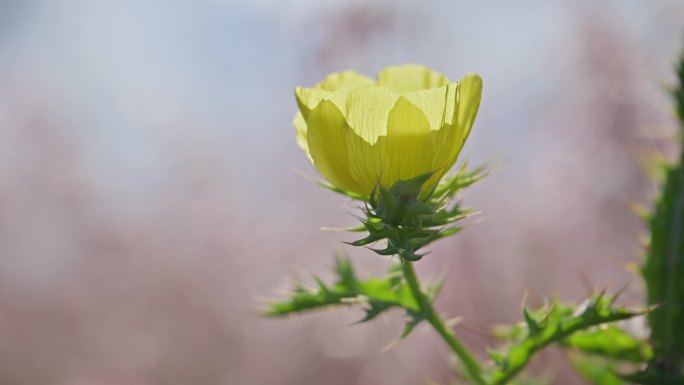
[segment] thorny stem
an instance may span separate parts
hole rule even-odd
[[[437,314],[432,306],[431,302],[422,291],[411,262],[405,260],[401,262],[404,276],[409,286],[414,297],[418,303],[421,310],[425,315],[428,321],[440,335],[462,362],[470,378],[478,385],[486,385],[482,375],[482,369],[470,352],[457,337],[451,329],[447,327],[441,317]]]

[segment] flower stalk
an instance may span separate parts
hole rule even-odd
[[[445,323],[433,308],[431,302],[421,289],[411,261],[402,261],[402,271],[414,297],[418,303],[427,320],[433,327],[453,352],[461,361],[467,373],[472,381],[478,385],[486,385],[482,375],[482,370],[478,362],[450,328],[447,327]]]

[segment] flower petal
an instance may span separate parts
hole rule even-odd
[[[378,74],[378,80],[377,84],[382,87],[385,87],[399,93],[409,91],[413,91],[444,86],[450,82],[447,77],[424,66],[411,64],[397,66],[391,66],[384,69]]]
[[[307,120],[307,140],[309,152],[317,169],[332,184],[343,189],[362,194],[366,194],[349,171],[348,143],[350,136],[355,136],[338,107],[332,101],[323,100],[311,111]]]
[[[308,88],[296,87],[295,90],[295,95],[299,109],[303,117],[306,121],[310,112],[325,98],[331,93],[322,89],[314,88]]]
[[[430,123],[431,130],[439,130],[443,125],[445,121],[445,114],[448,108],[446,104],[448,100],[451,100],[451,109],[453,109],[453,101],[455,98],[457,88],[454,83],[442,87],[402,93],[401,95],[421,110],[425,115]]]
[[[454,164],[461,149],[463,133],[460,127],[454,124],[455,125],[444,125],[444,127],[435,133],[433,145],[433,169],[437,171],[434,176],[438,180],[442,178],[451,168]]]
[[[457,90],[456,99],[450,114],[447,110],[446,120],[443,128],[439,131],[435,137],[434,167],[440,169],[440,179],[454,165],[463,146],[470,132],[478,110],[481,97],[482,87],[482,81],[479,76],[473,74],[463,77],[456,86]],[[447,107],[451,106],[451,102],[447,100]]]
[[[387,119],[399,95],[387,89],[373,86],[347,86],[329,94],[329,98],[343,113],[349,125],[354,132],[370,144],[374,144],[379,137],[387,134]]]
[[[481,100],[483,81],[477,74],[470,74],[463,77],[458,83],[457,113],[455,117],[455,123],[464,130],[463,142],[467,139],[477,114]]]
[[[307,124],[301,112],[297,112],[293,121],[296,131],[296,137],[297,143],[300,148],[307,156],[312,163],[313,161],[309,152],[308,146],[307,135]]]
[[[354,71],[343,71],[345,72],[334,73],[326,77],[322,82],[318,83],[315,87],[323,90],[334,91],[344,86],[355,85],[362,85],[371,86],[375,84],[374,80],[366,76],[360,74]]]
[[[382,155],[383,170],[380,179],[383,185],[391,187],[396,181],[410,179],[432,171],[432,155],[433,131],[428,120],[422,111],[404,97],[400,97],[390,112],[387,126],[387,136],[381,137],[374,147],[376,152]]]

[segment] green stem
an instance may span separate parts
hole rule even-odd
[[[418,303],[422,312],[425,314],[428,321],[440,335],[462,362],[471,379],[479,385],[486,385],[482,375],[482,370],[477,361],[470,352],[456,336],[452,330],[446,326],[444,322],[441,318],[435,311],[430,301],[422,291],[411,262],[407,261],[402,261],[402,267],[403,273],[411,290],[414,297]]]

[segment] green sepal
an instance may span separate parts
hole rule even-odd
[[[464,164],[455,175],[446,177],[436,188],[426,194],[422,188],[434,173],[427,173],[412,179],[399,181],[389,188],[377,183],[364,207],[365,218],[362,222],[369,235],[365,237],[348,243],[354,246],[366,246],[375,242],[386,240],[388,244],[383,248],[372,248],[378,255],[398,255],[403,259],[409,261],[419,261],[425,254],[417,251],[434,241],[459,232],[461,228],[452,224],[468,216],[470,211],[462,208],[457,204],[452,205],[451,200],[456,192],[480,179],[485,175],[480,168],[474,171],[468,171]]]
[[[398,255],[404,259],[412,262],[419,261],[426,254],[418,254],[410,250],[403,249],[399,249],[398,251]]]
[[[373,251],[378,254],[384,256],[389,256],[399,254],[400,250],[396,248],[389,246],[384,249],[380,249],[368,248],[372,251]]]
[[[406,200],[416,200],[418,197],[424,185],[434,174],[434,172],[429,172],[411,179],[398,181],[390,188],[390,192],[395,196],[399,197]]]
[[[481,180],[488,175],[488,165],[482,165],[472,169],[468,169],[468,163],[464,162],[454,174],[448,175],[443,178],[431,194],[431,198],[438,199],[451,199],[460,191]]]
[[[365,196],[343,189],[335,186],[328,182],[308,175],[301,171],[297,171],[298,174],[324,188],[339,194],[355,200],[364,201],[367,199]]]

